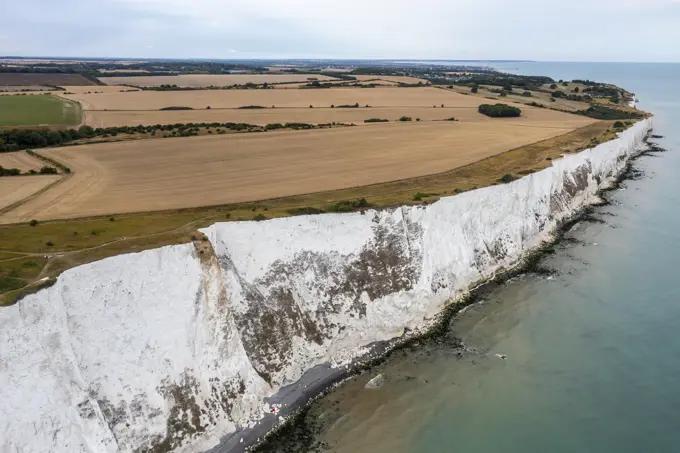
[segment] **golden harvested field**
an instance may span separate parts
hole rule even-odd
[[[310,79],[322,81],[329,80],[337,80],[337,79],[321,75],[311,74],[233,74],[225,75],[198,74],[194,75],[162,76],[107,77],[100,77],[99,80],[108,85],[158,86],[167,84],[182,87],[198,87],[219,86],[242,85],[249,83],[259,84],[268,83],[278,83],[305,82]]]
[[[6,168],[17,168],[23,172],[31,170],[38,170],[47,164],[23,151],[14,152],[0,153],[0,166]]]
[[[84,110],[156,110],[171,106],[184,106],[196,109],[205,109],[209,105],[211,109],[226,108],[237,108],[250,105],[281,108],[287,107],[309,108],[310,104],[316,107],[324,107],[359,104],[361,106],[369,105],[373,107],[429,107],[435,106],[477,107],[480,103],[479,99],[432,87],[412,88],[381,87],[379,88],[352,88],[285,90],[226,90],[180,91],[165,92],[155,91],[120,92],[116,89],[108,93],[96,94],[77,93],[73,95],[62,95],[67,98],[80,102]]]
[[[404,124],[378,124],[365,127],[302,131],[292,131],[108,143],[42,150],[45,156],[58,160],[73,169],[73,175],[36,197],[0,216],[0,223],[26,222],[34,218],[38,220],[205,206],[264,199],[365,185],[438,173],[469,164],[514,148],[569,132],[576,127],[535,127],[501,120],[493,122],[466,123],[462,122],[427,122]]]
[[[477,98],[471,98],[474,102],[473,106],[437,108],[416,106],[412,107],[310,108],[225,109],[162,111],[85,111],[84,122],[93,127],[104,127],[188,123],[217,123],[232,122],[259,125],[292,122],[315,124],[338,123],[351,123],[364,126],[364,121],[371,118],[377,118],[395,121],[404,116],[411,117],[415,123],[417,117],[424,121],[434,121],[445,120],[453,117],[462,122],[493,122],[498,121],[477,113],[477,106],[482,101]],[[592,121],[587,118],[546,109],[538,109],[522,106],[522,117],[504,119],[503,122],[530,125],[534,123],[541,127],[579,127]]]
[[[3,209],[32,195],[44,188],[60,179],[60,175],[38,175],[34,176],[22,176],[4,177],[0,178],[0,213]],[[2,214],[0,214],[0,220],[2,218]]]

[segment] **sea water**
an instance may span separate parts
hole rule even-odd
[[[655,113],[655,133],[666,136],[656,141],[669,152],[638,159],[634,165],[641,172],[608,195],[611,204],[596,209],[593,217],[574,226],[554,254],[542,259],[541,266],[550,270],[548,274],[522,276],[502,286],[453,320],[443,341],[429,342],[393,354],[385,364],[348,382],[314,405],[308,418],[314,429],[315,448],[324,444],[327,451],[354,453],[385,453],[492,452],[519,453],[594,452],[603,453],[680,452],[680,152],[680,89],[680,64],[509,63],[500,69],[525,74],[547,75],[557,79],[586,79],[611,82],[636,93],[642,109]],[[366,388],[367,382],[379,375],[377,388]],[[463,349],[453,338],[463,341]]]

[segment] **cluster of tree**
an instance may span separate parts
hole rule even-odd
[[[32,169],[27,172],[22,173],[20,169],[14,168],[5,168],[0,165],[0,176],[12,176],[35,175],[39,174],[41,175],[58,174],[58,170],[54,167],[44,166],[38,171]]]
[[[593,104],[588,109],[575,112],[577,113],[592,118],[600,120],[615,120],[638,119],[643,118],[643,114],[638,112],[609,108],[605,106],[597,104]]]
[[[338,123],[309,124],[305,123],[274,123],[264,126],[242,123],[224,122],[226,123],[215,122],[213,123],[180,123],[161,125],[161,124],[146,126],[126,126],[102,128],[94,128],[84,125],[77,130],[73,129],[66,130],[26,129],[0,130],[0,152],[10,152],[14,151],[72,144],[78,140],[94,138],[104,138],[115,137],[121,134],[133,135],[138,134],[149,134],[155,137],[158,132],[168,133],[172,136],[186,137],[198,135],[201,128],[208,129],[216,129],[217,133],[223,133],[227,130],[238,132],[252,131],[257,132],[280,129],[303,129],[326,128],[337,126],[352,126],[352,124]]]
[[[536,91],[543,85],[549,83],[554,83],[554,80],[548,77],[536,76],[525,76],[502,74],[495,73],[491,74],[476,74],[462,79],[459,83],[471,87],[477,87],[481,85],[501,86],[505,91],[511,91],[513,86],[519,87],[528,90]]]
[[[157,86],[133,86],[146,91],[202,91],[211,90],[252,89],[273,89],[272,84],[257,84],[251,82],[244,84],[236,84],[224,86],[219,86],[213,85],[202,87],[180,87],[176,85],[165,84]],[[129,87],[133,85],[125,85]]]
[[[600,85],[598,84],[600,83],[589,80],[575,79],[571,82],[575,84],[580,84],[588,86]]]
[[[620,90],[616,88],[599,84],[583,89],[583,93],[588,93],[595,97],[601,97],[605,98],[610,97],[619,97],[620,93]]]
[[[315,125],[306,123],[269,123],[264,128],[265,130],[290,129],[298,130],[315,129],[316,127]]]
[[[168,110],[193,110],[193,108],[192,107],[184,106],[170,106],[168,107],[160,108],[159,110],[165,111]]]
[[[22,149],[39,148],[50,146],[56,146],[79,139],[89,137],[93,135],[93,129],[88,126],[83,126],[77,130],[73,129],[65,130],[29,129],[0,130],[0,152],[9,152]]]
[[[371,119],[364,120],[364,123],[374,123],[389,122],[389,120],[387,119],[373,118],[369,118]]]
[[[504,104],[498,103],[494,105],[488,104],[483,104],[479,106],[478,111],[480,113],[487,116],[496,118],[503,117],[519,117],[521,114],[521,109],[511,106]]]

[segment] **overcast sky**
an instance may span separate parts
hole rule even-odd
[[[166,58],[344,58],[434,59],[502,59],[568,61],[680,61],[680,0],[431,0],[73,0],[23,0],[3,6],[0,33],[0,55]]]

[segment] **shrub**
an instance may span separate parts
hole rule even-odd
[[[389,120],[387,119],[373,118],[369,118],[371,119],[364,120],[364,123],[374,123],[385,122],[389,122]]]
[[[552,95],[553,98],[560,98],[565,96],[565,94],[561,91],[557,90],[553,92]]]
[[[83,136],[89,137],[93,135],[94,135],[94,129],[91,127],[87,125],[83,125],[78,129],[78,133],[82,135]]]
[[[478,88],[476,87],[472,87],[470,91],[473,93],[478,93]]]
[[[516,179],[513,175],[509,174],[506,174],[497,180],[500,182],[504,183],[508,183],[513,181]]]
[[[527,97],[532,97],[532,93],[528,91],[524,91],[522,94],[522,96]]]
[[[58,173],[56,168],[47,166],[45,166],[40,169],[39,173],[43,175],[48,174],[56,174]]]
[[[412,119],[413,118],[404,116],[398,119],[400,120],[397,121],[405,122],[412,121]]]
[[[613,125],[614,128],[619,129],[624,128],[625,126],[625,124],[620,121],[616,121]]]
[[[13,290],[18,289],[25,286],[25,282],[19,278],[4,276],[0,276],[0,292],[7,292]]]
[[[266,109],[266,107],[257,105],[249,105],[245,106],[237,107],[240,109]],[[273,105],[272,108],[274,108]]]
[[[33,227],[38,225],[39,222],[36,220],[34,219],[29,222],[29,225]]]
[[[496,118],[501,117],[518,117],[521,115],[521,111],[519,108],[499,103],[494,105],[488,104],[484,104],[480,105],[478,109],[479,113],[487,116]]]
[[[329,207],[328,210],[330,212],[350,212],[356,209],[365,208],[371,207],[365,198],[360,199],[352,200],[344,200],[337,203]]]
[[[416,192],[412,198],[413,201],[420,201],[424,198],[428,198],[428,197],[440,195],[436,193],[426,193]]]
[[[262,214],[258,214],[252,218],[252,220],[257,221],[262,221],[267,220],[267,218],[266,216]]]
[[[55,246],[53,245],[55,244],[51,241],[49,241],[45,244],[49,247]]]
[[[554,90],[558,88],[558,86],[557,85],[553,83],[553,84],[550,85],[550,89]]]
[[[286,212],[291,215],[312,215],[324,213],[325,212],[321,209],[316,208],[312,207],[299,207],[301,208],[296,208],[288,210]]]
[[[170,107],[165,107],[158,110],[193,110],[193,108],[192,107],[184,106],[168,106]]]

